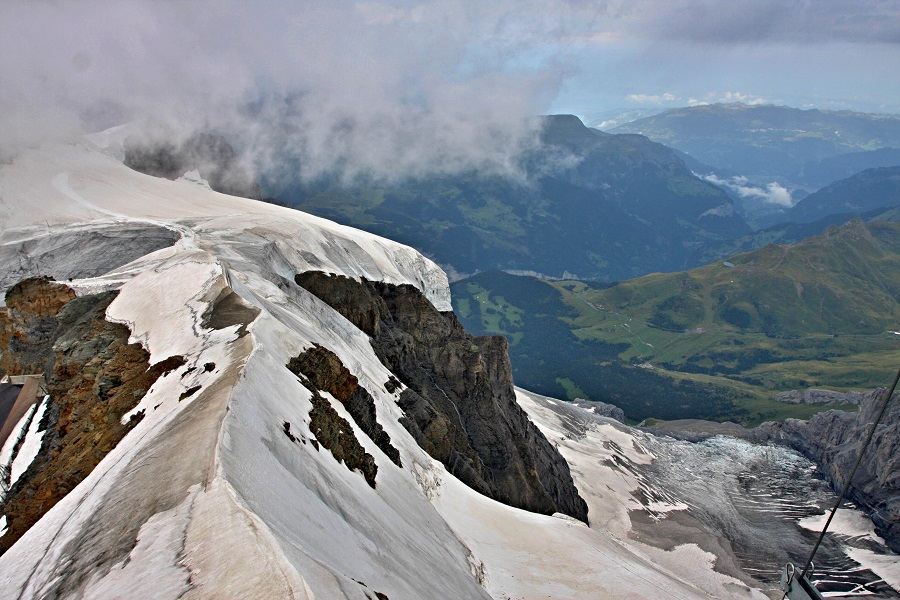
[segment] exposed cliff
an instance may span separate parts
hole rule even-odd
[[[118,293],[110,292],[76,298],[69,288],[45,278],[33,278],[12,286],[6,296],[8,308],[31,335],[25,344],[21,335],[0,346],[5,361],[17,369],[44,372],[50,400],[39,429],[44,432],[40,451],[25,473],[10,489],[3,506],[9,529],[0,539],[0,553],[5,552],[42,516],[88,475],[99,462],[144,416],[139,413],[123,424],[122,417],[135,406],[159,376],[183,364],[182,357],[172,357],[151,366],[148,353],[138,344],[129,344],[129,328],[105,321],[105,311]],[[32,316],[31,322],[22,315]]]
[[[369,336],[379,358],[406,385],[397,400],[406,415],[402,424],[425,450],[470,487],[509,505],[546,514],[560,512],[587,521],[587,507],[574,486],[567,464],[516,403],[506,342],[503,337],[477,337],[467,334],[452,313],[439,313],[417,288],[327,275],[316,271],[296,275],[296,282],[331,306]]]
[[[773,441],[790,446],[818,463],[837,490],[843,487],[856,460],[869,425],[874,422],[881,405],[880,401],[886,390],[880,389],[865,394],[860,402],[859,412],[855,414],[834,410],[818,413],[807,421],[789,419],[782,423],[765,423],[753,431],[757,441]],[[895,551],[900,551],[900,401],[895,393],[854,478],[848,494],[850,500],[864,508],[871,516],[878,532]]]
[[[42,372],[53,340],[53,336],[58,324],[57,317],[60,310],[75,297],[74,291],[62,284],[57,283],[48,277],[35,277],[25,279],[9,288],[6,294],[6,308],[0,308],[0,374],[5,373],[16,375]]]

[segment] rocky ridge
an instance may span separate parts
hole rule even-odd
[[[773,396],[773,399],[777,401],[795,404],[811,404],[846,403],[859,404],[867,394],[862,392],[840,392],[822,389],[809,388],[802,390],[792,390],[779,393]]]
[[[377,421],[374,400],[367,390],[359,384],[358,380],[343,364],[335,353],[315,343],[311,348],[292,358],[287,365],[288,369],[300,378],[302,383],[313,394],[311,400],[313,407],[310,413],[310,428],[317,441],[331,451],[336,460],[344,462],[350,470],[360,469],[370,486],[375,487],[378,468],[373,457],[364,450],[354,435],[352,428],[330,405],[320,394],[320,390],[329,393],[346,408],[355,422],[396,465],[402,467],[399,452],[392,444],[389,436]],[[289,425],[285,425],[285,433],[291,437]]]
[[[24,330],[31,334],[24,342],[22,332],[0,341],[4,364],[13,372],[44,372],[50,399],[39,429],[44,432],[40,451],[25,473],[13,484],[4,500],[3,511],[10,529],[0,539],[0,553],[5,552],[37,521],[90,473],[100,461],[144,416],[139,412],[123,423],[121,419],[137,404],[158,377],[182,365],[183,358],[174,356],[150,366],[148,353],[138,344],[128,344],[130,330],[123,325],[105,321],[105,311],[118,293],[108,292],[75,298],[72,290],[45,277],[36,277],[17,283],[6,293],[7,311],[13,315],[13,322],[26,324]]]
[[[791,447],[818,463],[837,491],[844,486],[856,460],[871,423],[877,418],[886,389],[879,389],[865,394],[860,401],[860,409],[856,414],[833,410],[818,413],[807,421],[788,419],[782,423],[765,423],[752,431],[754,440],[761,442],[774,442]],[[877,531],[894,551],[900,551],[900,397],[895,393],[853,480],[847,498],[860,506],[871,516]]]
[[[469,486],[490,497],[515,507],[546,514],[560,512],[587,522],[587,506],[574,487],[568,465],[516,403],[505,337],[477,337],[466,334],[452,312],[440,313],[415,287],[326,275],[320,272],[308,272],[296,275],[295,282],[331,306],[369,336],[376,354],[406,387],[399,394],[398,403],[406,415],[401,422],[423,449]]]

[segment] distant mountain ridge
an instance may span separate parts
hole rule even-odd
[[[792,178],[815,189],[821,188],[840,179],[847,178],[865,170],[881,167],[888,167],[900,165],[900,148],[885,147],[874,150],[856,152],[834,156],[808,163],[795,174]]]
[[[552,277],[574,276],[605,281],[629,278],[655,271],[672,271],[699,264],[704,248],[750,232],[726,194],[719,188],[694,176],[679,157],[668,148],[637,135],[610,135],[588,128],[574,115],[546,116],[541,145],[522,159],[529,180],[525,182],[468,174],[388,184],[372,182],[343,186],[337,178],[297,183],[275,195],[280,202],[406,243],[424,252],[450,271],[463,275],[496,268],[540,273]]]
[[[888,208],[900,205],[900,166],[869,169],[833,183],[808,196],[799,202],[786,213],[786,220],[799,223],[808,223],[838,213],[860,214],[880,208]]]
[[[859,113],[848,111],[805,110],[775,105],[749,105],[734,103],[678,108],[612,128],[610,133],[638,133],[687,153],[699,160],[715,167],[731,170],[752,178],[772,178],[788,181],[797,179],[797,173],[811,164],[840,155],[848,155],[846,161],[853,163],[860,158],[847,154],[900,146],[900,116]],[[831,165],[839,172],[832,180],[848,176],[839,165]]]

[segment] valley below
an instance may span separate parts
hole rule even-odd
[[[778,393],[813,388],[852,392],[886,385],[900,362],[900,336],[893,332],[900,316],[900,251],[898,223],[852,221],[791,246],[772,245],[680,273],[658,273],[614,284],[573,281],[549,281],[491,271],[452,284],[454,306],[464,324],[474,331],[507,336],[517,382],[546,395],[609,402],[621,407],[631,420],[695,418],[737,422],[748,426],[789,417],[806,418],[822,409],[821,405],[778,401]],[[834,395],[830,408],[852,409],[851,402]]]
[[[616,284],[541,280],[492,270],[451,284],[439,265],[409,246],[291,209],[215,192],[195,171],[167,180],[123,166],[112,134],[26,152],[0,167],[5,196],[0,251],[5,299],[0,316],[4,412],[17,422],[4,423],[0,597],[296,598],[401,599],[433,598],[780,598],[780,569],[804,562],[874,405],[875,394],[840,395],[840,389],[875,388],[898,351],[890,328],[895,315],[896,224],[855,221],[788,249],[772,246],[684,272],[654,274]],[[880,430],[850,503],[844,505],[817,556],[814,582],[831,597],[900,597],[897,516],[896,406]],[[15,382],[27,374],[46,387],[23,412]],[[863,264],[872,268],[869,288],[842,277]],[[777,398],[772,395],[817,385],[839,390]],[[836,405],[859,413],[821,412]],[[824,397],[830,405],[802,403]]]

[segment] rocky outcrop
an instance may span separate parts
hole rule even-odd
[[[546,514],[561,512],[586,522],[588,509],[574,486],[567,463],[516,403],[505,337],[475,337],[466,333],[452,312],[440,313],[415,287],[331,276],[317,271],[297,275],[294,281],[327,303],[369,336],[376,354],[406,387],[400,392],[398,402],[406,416],[401,422],[424,450],[473,489],[508,505]]]
[[[334,458],[340,463],[344,463],[349,470],[359,470],[363,475],[366,481],[372,488],[376,488],[376,477],[378,468],[373,456],[366,451],[356,438],[349,423],[338,414],[325,398],[315,392],[311,397],[312,407],[309,414],[310,420],[309,426],[310,430],[320,444],[331,452]]]
[[[399,452],[392,444],[389,436],[377,421],[374,400],[369,392],[358,383],[358,379],[345,367],[336,354],[321,346],[314,344],[311,348],[291,359],[287,366],[291,372],[306,379],[305,383],[314,393],[314,410],[321,410],[316,407],[315,400],[319,397],[318,390],[328,392],[345,407],[362,431],[398,466],[402,466]],[[370,484],[374,484],[375,476],[373,471]],[[343,429],[351,431],[349,425]],[[371,466],[375,467],[373,458]],[[326,447],[330,447],[327,443],[323,442]],[[356,468],[347,463],[350,468]]]
[[[622,423],[626,423],[626,418],[623,409],[615,405],[599,401],[593,401],[580,398],[576,398],[572,403],[577,406],[595,414],[601,416],[611,418]]]
[[[881,406],[881,400],[886,390],[882,389],[865,394],[861,400],[859,412],[855,414],[834,410],[818,413],[807,421],[788,419],[783,423],[764,423],[753,431],[756,441],[780,443],[791,447],[818,463],[837,491],[844,486],[855,462],[862,443],[867,435],[869,424],[874,423]],[[871,516],[877,531],[895,551],[900,551],[900,397],[895,393],[853,480],[848,494],[849,499],[861,507]]]
[[[795,404],[858,404],[867,394],[862,392],[840,392],[829,390],[809,388],[802,390],[792,390],[779,393],[773,396],[772,399],[777,401]]]
[[[54,282],[50,277],[35,277],[25,279],[9,288],[6,293],[6,308],[0,308],[0,373],[13,375],[41,373],[50,350],[57,325],[57,315],[66,304],[75,298],[75,293],[70,287]]]
[[[222,136],[208,133],[197,133],[178,145],[170,142],[150,143],[133,138],[126,139],[124,146],[124,164],[132,169],[146,174],[173,180],[182,176],[187,172],[196,169],[202,178],[208,182],[211,189],[230,195],[260,200],[262,196],[259,186],[253,178],[249,170],[242,163],[234,149]]]
[[[4,552],[44,514],[85,478],[110,450],[139,422],[143,415],[139,413],[123,424],[121,418],[139,403],[146,392],[159,376],[183,364],[182,357],[173,357],[151,366],[148,353],[138,344],[128,344],[130,332],[127,327],[105,321],[105,310],[118,293],[110,292],[71,299],[68,288],[41,279],[25,281],[13,287],[7,295],[8,304],[22,307],[20,298],[30,298],[31,310],[49,313],[58,306],[60,313],[52,315],[55,326],[48,339],[41,343],[42,361],[38,362],[38,352],[33,345],[25,347],[29,369],[39,365],[44,374],[51,401],[39,428],[44,434],[40,452],[25,473],[10,489],[3,508],[10,529],[0,539],[0,553]],[[1,348],[13,364],[24,364],[16,344]]]

